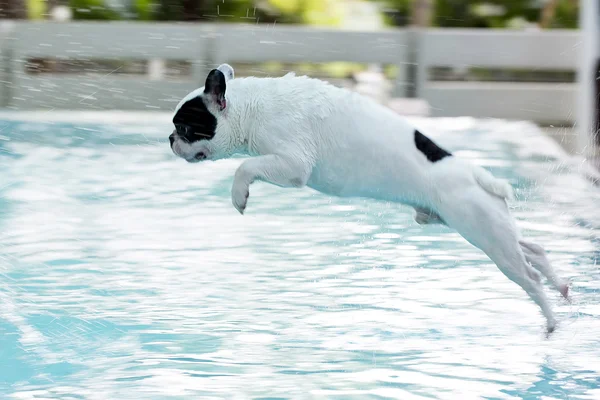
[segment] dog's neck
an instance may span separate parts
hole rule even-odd
[[[228,153],[233,154],[237,153],[246,154],[248,153],[248,132],[246,128],[247,113],[245,110],[246,106],[242,100],[236,96],[227,96],[227,107],[219,118],[218,117],[219,130],[223,129],[224,136],[219,135],[222,139],[227,141],[226,148],[230,149]]]
[[[228,146],[232,153],[244,154],[248,155],[252,150],[253,129],[256,125],[255,115],[261,115],[262,104],[260,100],[261,96],[257,95],[262,89],[260,80],[244,78],[239,78],[231,82],[232,90],[226,95],[227,103],[227,107],[219,118],[219,122],[226,131],[226,135],[228,142]]]
[[[297,108],[310,103],[314,96],[311,90],[315,83],[307,78],[294,78],[294,74],[289,74],[283,77],[275,78],[261,78],[251,77],[237,78],[228,82],[228,90],[226,95],[227,107],[219,118],[219,123],[222,127],[227,148],[230,150],[230,154],[237,153],[252,155],[257,152],[258,146],[256,134],[277,120],[281,124],[291,123],[289,115],[292,111],[297,112]],[[297,104],[291,94],[303,91],[311,94],[300,99],[301,104]],[[318,109],[319,115],[327,114],[328,108],[322,107]]]

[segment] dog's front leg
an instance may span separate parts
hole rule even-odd
[[[243,215],[249,195],[249,185],[258,180],[266,182],[282,187],[301,187],[305,186],[310,175],[311,169],[309,163],[296,159],[284,157],[277,155],[265,155],[248,159],[242,163],[236,171],[232,189],[232,202],[235,208]]]

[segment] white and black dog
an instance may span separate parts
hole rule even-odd
[[[569,285],[557,276],[540,246],[523,240],[508,209],[507,200],[512,199],[512,188],[508,182],[495,178],[486,170],[458,158],[440,147],[396,113],[370,99],[352,91],[339,88],[317,79],[291,74],[276,78],[234,78],[233,67],[223,64],[209,73],[204,87],[191,92],[177,105],[173,120],[175,129],[169,138],[172,152],[189,162],[222,159],[238,153],[253,156],[241,163],[235,174],[231,195],[234,207],[243,214],[247,204],[250,184],[258,180],[282,187],[309,187],[325,194],[344,197],[365,197],[412,206],[416,211],[416,221],[420,224],[444,224],[460,233],[466,240],[483,251],[509,279],[522,287],[540,308],[547,321],[547,331],[552,333],[557,323],[542,286],[540,272],[568,300]]]

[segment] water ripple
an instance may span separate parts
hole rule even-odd
[[[192,166],[174,158],[167,146],[168,118],[142,119],[128,118],[69,122],[34,119],[6,119],[0,149],[0,259],[0,393],[9,398],[148,399],[183,398],[349,398],[439,399],[596,398],[600,395],[599,290],[600,192],[578,174],[577,167],[531,124],[461,119],[415,121],[450,149],[510,180],[517,189],[518,201],[510,204],[525,234],[546,247],[556,270],[573,281],[574,302],[569,306],[547,289],[562,324],[556,334],[545,341],[540,313],[521,290],[503,277],[490,261],[451,230],[440,226],[420,227],[413,222],[410,208],[378,202],[330,198],[308,190],[286,190],[259,183],[253,185],[247,215],[239,216],[229,202],[230,184],[239,159]]]

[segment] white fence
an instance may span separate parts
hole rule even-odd
[[[202,84],[208,70],[221,63],[280,61],[290,63],[347,61],[351,62],[396,65],[399,71],[392,94],[398,98],[412,95],[429,101],[433,116],[468,116],[531,120],[543,124],[570,124],[574,122],[576,83],[471,82],[467,81],[440,82],[429,80],[431,67],[448,67],[523,68],[531,70],[577,70],[579,32],[569,31],[532,32],[495,30],[389,30],[381,32],[350,32],[290,26],[187,24],[113,22],[58,23],[50,22],[16,22],[1,21],[0,53],[1,57],[0,105],[12,109],[91,109],[170,110],[183,95]],[[165,60],[188,61],[192,63],[191,73],[187,77],[175,79],[162,79],[160,74],[122,75],[115,71],[98,75],[84,75],[43,73],[32,74],[25,71],[25,62],[35,57],[60,59]],[[415,74],[409,74],[409,66],[416,66]]]
[[[577,87],[576,83],[532,82],[430,82],[427,78],[427,70],[432,67],[441,66],[464,68],[469,67],[526,69],[535,71],[556,70],[577,71],[579,59],[577,54],[579,37],[579,32],[564,31],[530,32],[453,30],[430,30],[421,35],[418,47],[419,53],[418,63],[419,67],[417,89],[418,96],[430,101],[433,115],[448,116],[462,116],[466,114],[476,116],[531,120],[542,123],[553,124],[570,123],[574,122]]]

